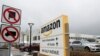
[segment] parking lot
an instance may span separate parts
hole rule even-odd
[[[26,52],[20,52],[17,48],[16,50],[13,46],[12,49],[11,53],[12,51],[11,56],[30,56],[26,54],[29,54]],[[0,56],[9,56],[9,50],[7,49],[0,49]]]
[[[70,54],[70,56],[100,56],[100,52],[90,52],[78,51],[71,51]],[[32,55],[28,55],[28,52],[23,52],[19,51],[20,50],[13,47],[12,48],[12,56],[34,56]],[[8,49],[0,49],[0,56],[8,56]],[[46,56],[44,55],[38,55],[41,56]]]
[[[70,54],[70,56],[100,56],[100,52],[91,52],[79,51],[71,51]],[[28,52],[22,52],[17,49],[13,48],[12,47],[12,52],[13,54],[11,55],[16,56],[34,56],[32,55],[28,55]],[[44,56],[46,55],[40,54],[38,55],[40,56]]]
[[[33,54],[31,55],[27,55],[30,53],[26,52],[21,52],[20,50],[13,47],[11,49],[12,54],[11,52],[11,56],[33,56]],[[0,49],[0,56],[9,56],[9,50],[7,49]],[[39,56],[44,56],[46,55],[39,54]],[[34,54],[34,56],[35,56],[35,55]]]
[[[6,49],[0,49],[0,56],[8,56],[8,50]]]

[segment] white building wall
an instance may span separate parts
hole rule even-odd
[[[75,33],[70,33],[69,35],[71,40],[72,39],[95,39],[97,37],[94,35],[82,34]]]
[[[71,33],[69,34],[70,38],[71,39],[96,39],[96,36],[94,35],[83,34],[75,33]],[[40,40],[34,40],[34,36],[38,36],[36,37],[40,36],[39,30],[35,30],[34,32],[33,30],[31,41],[33,43],[40,43]],[[28,30],[25,32],[24,33],[25,33],[24,38],[24,43],[29,43],[28,44],[30,43],[30,35],[29,37],[30,34]],[[23,33],[22,33],[20,37],[20,43],[23,43]],[[37,37],[37,39],[38,39],[38,38]],[[28,39],[28,40],[27,41],[27,39]]]
[[[40,38],[39,40],[40,34],[40,33],[39,29],[37,29],[33,32],[32,39],[32,43],[40,43]],[[34,39],[36,36],[36,40]]]

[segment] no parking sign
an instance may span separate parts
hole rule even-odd
[[[6,23],[13,24],[17,24],[18,26],[21,22],[21,11],[22,10],[18,9],[4,5],[3,4],[3,8],[2,11],[3,9],[2,13],[2,17],[1,22]]]
[[[8,42],[12,42],[17,41],[15,40],[20,41],[18,40],[17,40],[20,36],[20,27],[11,26],[7,25],[2,25],[1,34],[2,37],[4,41]]]
[[[20,32],[19,27],[13,26],[14,25],[20,25],[21,23],[21,10],[16,8],[14,8],[9,6],[3,5],[2,10],[2,15],[1,22],[4,23],[10,24],[10,26],[4,25],[2,25],[1,34],[2,37],[4,41],[8,42],[12,42],[16,41],[20,36]],[[2,43],[3,41],[0,40]],[[17,42],[18,42],[19,41],[17,41]]]
[[[3,25],[2,26],[1,30],[1,34],[3,41],[9,42],[9,56],[11,56],[11,43],[16,41],[16,40],[20,40],[18,39],[20,36],[20,32],[19,27],[12,26],[15,24],[18,25],[22,24],[21,23],[21,10],[16,8],[11,7],[9,6],[3,5],[2,10],[2,15],[1,22],[4,23],[11,24],[9,26]],[[2,43],[1,39],[0,40]],[[18,42],[19,42],[20,41],[18,41]]]

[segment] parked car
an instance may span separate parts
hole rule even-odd
[[[100,36],[97,36],[96,39],[97,42],[100,43]]]
[[[34,51],[40,51],[40,45],[36,43],[33,43],[31,46],[31,50]],[[19,50],[20,48],[20,51],[24,51],[29,52],[30,50],[30,45],[23,45],[25,46],[20,46]]]
[[[82,50],[90,52],[91,51],[100,51],[100,44],[94,41],[95,42],[90,42],[87,40],[76,40],[71,42],[70,43],[70,49],[71,51],[76,50],[77,51]]]

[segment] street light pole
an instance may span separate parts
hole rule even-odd
[[[30,42],[29,51],[29,55],[31,55],[31,50],[32,52],[31,47],[31,41],[32,29],[32,25],[34,25],[34,23],[28,23],[28,24],[30,27]]]

